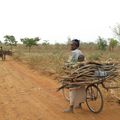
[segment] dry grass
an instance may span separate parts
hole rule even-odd
[[[68,58],[70,51],[69,46],[61,45],[56,45],[40,46],[36,46],[32,48],[31,53],[29,53],[27,48],[21,45],[14,49],[15,52],[14,57],[15,60],[18,60],[25,63],[26,64],[28,64],[30,68],[34,69],[38,71],[42,72],[47,75],[51,75],[55,77],[54,78],[64,73],[62,66],[63,68],[64,63]],[[81,49],[85,55],[86,56],[86,60],[91,61],[105,61],[110,58],[113,60],[111,61],[119,61],[120,63],[120,55],[119,53],[120,47],[119,47],[112,52],[111,52],[108,50],[104,51],[100,51],[96,49],[96,46],[83,45],[82,44]],[[105,92],[107,97],[106,98],[108,101],[110,95],[109,92]],[[104,91],[104,89],[101,90]]]
[[[36,46],[32,48],[30,54],[25,46],[21,45],[20,45],[14,49],[15,53],[14,55],[14,59],[27,63],[31,68],[36,69],[40,71],[48,72],[53,73],[59,73],[59,75],[62,71],[62,68],[64,64],[64,63],[68,58],[70,52],[69,48],[70,47],[66,45],[62,45],[56,44],[58,45],[49,45],[45,46],[41,45],[40,46]],[[86,45],[82,45],[81,48],[86,57],[86,60],[94,61],[105,61],[110,58],[112,58],[112,60],[119,61],[120,61],[119,48],[116,49],[112,52],[108,51],[110,50],[104,51],[100,51],[96,49],[96,46]]]
[[[62,67],[64,63],[65,59],[66,61],[68,56],[69,51],[67,47],[68,46],[62,45],[51,45],[47,46],[37,46],[32,48],[30,53],[29,53],[27,48],[26,50],[26,48],[22,46],[18,46],[17,49],[15,49],[14,59],[27,63],[31,68],[46,72],[53,73],[58,73],[62,72]]]

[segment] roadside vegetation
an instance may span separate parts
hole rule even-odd
[[[41,39],[39,37],[31,38],[27,37],[25,38],[21,38],[21,44],[18,44],[17,40],[16,39],[13,35],[7,35],[5,36],[4,37],[4,42],[0,42],[0,46],[4,47],[2,48],[7,50],[9,49],[13,51],[13,58],[29,65],[31,67],[29,68],[35,69],[39,71],[44,72],[51,74],[59,74],[61,73],[63,69],[64,63],[68,59],[70,51],[70,44],[71,38],[68,38],[68,40],[65,44],[61,44],[57,43],[53,45],[48,42],[50,41],[46,40],[42,40],[44,42],[40,43],[39,41],[41,41]],[[120,25],[117,25],[113,30],[116,36],[116,38],[110,38],[106,39],[100,36],[98,36],[98,39],[94,42],[84,43],[86,42],[81,41],[80,48],[83,52],[85,54],[87,62],[88,61],[105,61],[109,59],[112,59],[112,61],[120,61],[120,53],[119,55],[120,47],[120,43],[119,45],[120,39]]]

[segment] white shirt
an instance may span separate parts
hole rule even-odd
[[[72,51],[71,54],[70,58],[69,58],[68,62],[72,62],[70,63],[75,64],[77,62],[80,55],[85,55],[78,49],[76,49]]]

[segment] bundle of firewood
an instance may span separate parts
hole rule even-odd
[[[82,85],[83,83],[84,85],[93,83],[98,82],[101,80],[105,80],[105,82],[109,82],[114,80],[114,82],[117,78],[117,80],[120,79],[120,64],[118,63],[105,63],[89,62],[83,62],[85,63],[80,63],[75,66],[76,67],[70,70],[70,68],[68,73],[67,71],[67,75],[62,77],[61,82],[64,83],[64,86],[69,83],[69,84],[73,83],[71,84],[78,83]]]

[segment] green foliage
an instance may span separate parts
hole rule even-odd
[[[109,48],[112,52],[114,48],[118,45],[118,41],[113,38],[110,38],[109,41],[110,41],[109,44]]]
[[[37,42],[41,39],[38,37],[34,37],[36,38],[23,38],[22,37],[21,42],[23,42],[24,45],[29,48],[29,53],[30,51],[32,46],[38,45]]]
[[[106,50],[107,46],[107,42],[103,37],[102,39],[99,35],[97,42],[98,48],[100,50]]]
[[[7,35],[3,37],[5,38],[4,42],[5,40],[5,45],[10,45],[11,47],[11,51],[12,49],[12,47],[17,45],[17,42],[14,36],[12,35]]]
[[[117,24],[117,26],[113,28],[113,31],[120,41],[120,24]]]
[[[44,40],[44,43],[43,41],[42,45],[47,46],[49,45],[49,41],[48,40]]]

